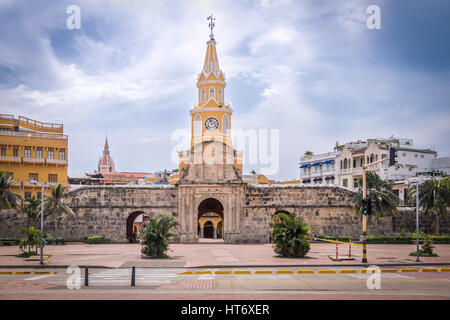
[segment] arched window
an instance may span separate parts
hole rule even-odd
[[[214,87],[210,87],[209,92],[209,98],[215,99],[215,91]]]
[[[203,87],[201,90],[201,102],[204,102],[205,98],[205,90]]]
[[[218,99],[219,101],[223,101],[223,93],[222,88],[219,88],[218,93]]]
[[[228,132],[229,126],[229,119],[227,115],[226,114],[223,116],[222,123],[222,132],[224,135],[228,135],[229,131]]]
[[[201,136],[202,132],[202,120],[200,116],[201,115],[196,115],[195,119],[194,120],[194,136]]]

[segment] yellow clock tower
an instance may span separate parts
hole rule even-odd
[[[191,147],[204,141],[221,141],[231,146],[230,131],[232,110],[231,106],[225,104],[225,89],[226,85],[225,78],[225,74],[219,69],[218,57],[216,49],[216,42],[212,31],[214,24],[212,16],[207,19],[211,20],[210,25],[211,30],[210,39],[207,43],[207,49],[203,67],[203,70],[199,73],[197,82],[198,94],[198,104],[190,111],[192,124],[191,122]]]
[[[226,86],[225,75],[219,68],[218,56],[213,31],[215,19],[211,15],[208,19],[211,32],[207,44],[207,48],[202,71],[198,75],[197,83],[198,95],[198,103],[190,110],[191,120],[191,149],[179,152],[180,162],[179,168],[180,174],[174,179],[180,179],[186,181],[207,181],[211,182],[218,181],[239,181],[242,176],[242,164],[241,153],[235,150],[230,137],[232,108],[229,104],[225,104],[225,90]]]

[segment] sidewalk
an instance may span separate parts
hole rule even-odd
[[[311,243],[311,249],[306,258],[282,258],[275,255],[271,244],[228,244],[212,243],[190,244],[171,244],[169,253],[170,259],[140,259],[140,244],[105,244],[93,245],[77,243],[65,245],[50,245],[45,247],[44,254],[52,256],[47,267],[65,267],[70,265],[113,268],[133,266],[163,268],[168,267],[185,268],[207,267],[211,268],[222,267],[275,267],[280,266],[303,267],[334,266],[356,266],[361,265],[362,247],[352,245],[352,255],[356,260],[344,260],[337,263],[328,257],[336,255],[336,245],[329,243]],[[372,244],[367,246],[368,265],[414,265],[416,257],[409,257],[409,252],[414,252],[417,247],[413,244],[403,245],[405,244],[392,245]],[[39,262],[14,257],[20,252],[18,246],[0,246],[0,268],[15,267],[30,267],[39,266]],[[440,257],[421,257],[422,264],[445,264],[450,265],[450,244],[437,244],[435,251]],[[344,257],[348,255],[348,245],[339,245],[339,256]]]

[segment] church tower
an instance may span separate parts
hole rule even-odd
[[[103,153],[101,157],[98,162],[98,164],[97,173],[112,172],[116,172],[115,165],[109,151],[109,146],[107,138],[106,139],[103,152]]]
[[[230,132],[231,126],[231,116],[233,111],[231,106],[225,104],[225,90],[226,84],[225,79],[225,75],[219,68],[218,56],[216,48],[216,43],[213,32],[215,18],[211,15],[208,19],[211,32],[209,36],[211,38],[207,42],[207,48],[202,71],[198,75],[197,83],[198,95],[198,104],[193,107],[190,111],[191,117],[191,147],[204,141],[220,141],[231,146]]]

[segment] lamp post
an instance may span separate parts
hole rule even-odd
[[[419,245],[419,184],[421,183],[418,178],[414,180],[410,181],[415,184],[416,188],[416,262],[421,262],[419,258],[420,254]]]
[[[40,184],[36,181],[34,180],[29,181],[33,184],[40,186],[41,186],[41,204],[40,223],[40,231],[41,235],[40,248],[40,265],[42,265],[44,264],[43,257],[43,247],[45,246],[45,242],[43,238],[43,222],[44,204],[43,206],[44,200],[44,191],[45,183]]]

